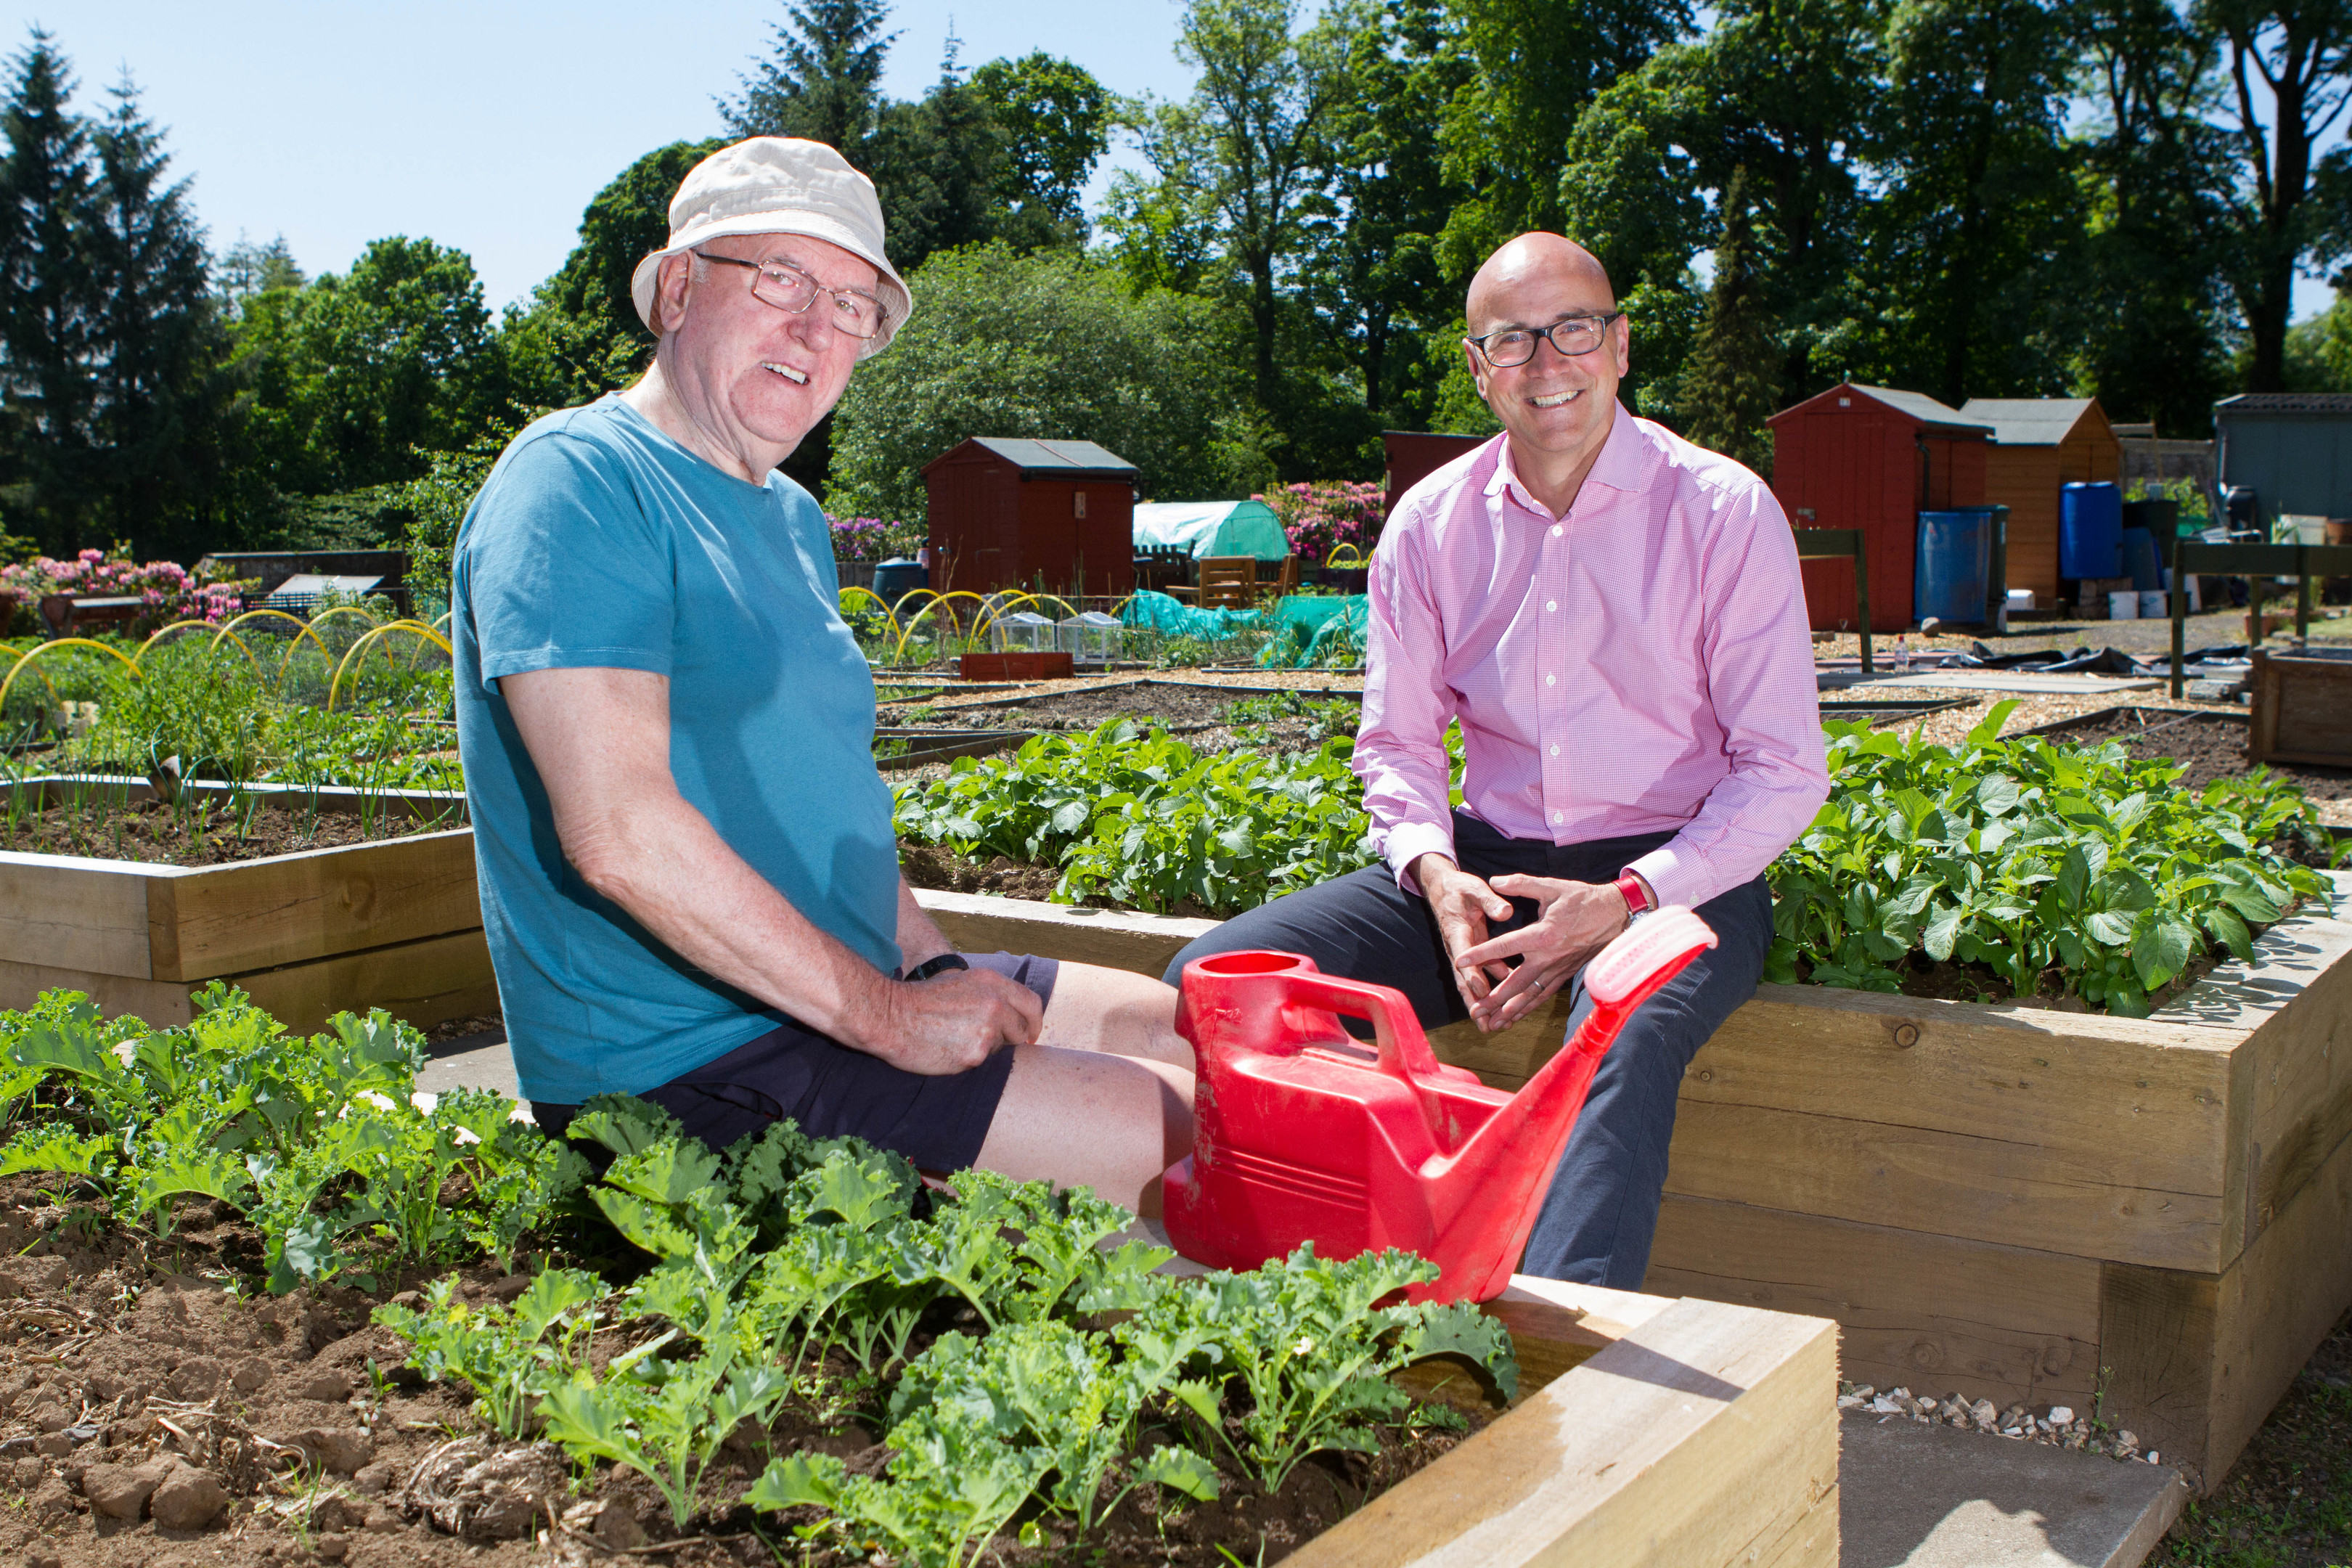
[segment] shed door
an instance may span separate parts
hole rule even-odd
[[[1879,515],[1889,483],[1908,484],[1912,473],[1908,464],[1897,474],[1888,473],[1888,442],[1908,440],[1908,431],[1870,410],[1834,410],[1812,414],[1787,423],[1802,449],[1798,494],[1783,498],[1796,527],[1866,530],[1874,568],[1872,580],[1874,621],[1886,625],[1889,614],[1882,599],[1882,526]],[[1854,628],[1857,614],[1852,566],[1844,561],[1805,561],[1802,572],[1810,624],[1816,629]],[[1809,520],[1793,515],[1798,508],[1811,508],[1815,515]]]

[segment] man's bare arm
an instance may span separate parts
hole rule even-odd
[[[549,669],[503,678],[498,684],[548,793],[562,851],[582,878],[688,963],[832,1038],[918,1073],[939,1074],[974,1067],[1001,1046],[1035,1041],[1043,1012],[1033,993],[993,973],[955,973],[921,984],[895,983],[811,921],[726,845],[705,817],[678,794],[669,765],[668,681],[661,676],[629,669]],[[901,923],[911,900],[901,884]]]

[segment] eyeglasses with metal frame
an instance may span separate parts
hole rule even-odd
[[[828,288],[795,264],[781,260],[750,261],[696,249],[688,253],[700,259],[747,268],[754,273],[750,290],[761,301],[781,310],[796,314],[807,311],[820,294],[830,295],[836,305],[830,324],[856,339],[871,340],[884,326],[887,314],[879,300],[859,289]]]
[[[1587,353],[1601,346],[1610,326],[1625,316],[1621,310],[1604,313],[1567,317],[1546,327],[1505,329],[1466,341],[1475,347],[1493,368],[1511,368],[1527,363],[1534,357],[1538,340],[1549,340],[1556,353],[1567,358]]]

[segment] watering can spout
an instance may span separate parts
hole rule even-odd
[[[1321,974],[1310,961],[1283,952],[1232,952],[1196,961],[1186,967],[1177,1026],[1194,1047],[1200,1068],[1194,1153],[1169,1170],[1163,1184],[1169,1237],[1187,1257],[1213,1267],[1248,1268],[1312,1240],[1319,1256],[1339,1259],[1387,1246],[1418,1252],[1439,1266],[1439,1279],[1409,1292],[1416,1300],[1489,1300],[1507,1286],[1601,1060],[1631,1014],[1717,938],[1687,909],[1667,909],[1640,922],[1587,965],[1583,983],[1594,1004],[1566,1046],[1515,1096],[1483,1086],[1473,1073],[1438,1063],[1403,996],[1389,988]],[[1365,1018],[1374,1026],[1371,1049],[1348,1040],[1334,1014]]]

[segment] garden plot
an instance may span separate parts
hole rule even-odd
[[[2183,789],[2200,790],[2217,780],[2244,778],[2254,766],[2247,761],[2249,721],[2245,714],[2126,707],[2111,708],[2043,727],[2035,732],[2061,737],[2076,745],[2096,745],[2111,741],[2122,744],[2135,758],[2172,760],[2186,770],[2178,783]],[[2272,774],[2288,780],[2315,802],[2352,802],[2352,769],[2273,762],[2266,766]]]
[[[485,1093],[414,1094],[422,1042],[386,1017],[340,1018],[317,1040],[280,1036],[239,996],[223,995],[187,1029],[157,1036],[58,998],[31,1018],[0,1016],[14,1136],[1,1151],[0,1471],[22,1500],[0,1517],[0,1552],[131,1568],[168,1542],[203,1539],[205,1559],[244,1565],[312,1553],[326,1560],[584,1563],[635,1552],[686,1564],[914,1563],[1163,1563],[1405,1562],[1468,1550],[1483,1562],[1628,1561],[1629,1543],[1665,1542],[1677,1563],[1836,1561],[1835,1328],[1822,1320],[1531,1281],[1488,1310],[1372,1305],[1433,1268],[1399,1254],[1192,1279],[1156,1270],[1164,1251],[1118,1240],[1132,1216],[1085,1196],[969,1173],[934,1193],[899,1162],[847,1140],[813,1144],[785,1125],[717,1158],[635,1101],[593,1102],[575,1130],[611,1161],[601,1178]]]
[[[218,980],[240,984],[294,1028],[313,1028],[344,1008],[382,1006],[418,1026],[496,1009],[496,986],[481,927],[470,828],[441,826],[463,804],[448,795],[290,789],[259,792],[292,837],[310,833],[313,820],[337,825],[324,835],[332,847],[180,864],[137,858],[0,851],[0,1008],[27,1006],[46,989],[79,989],[109,1012],[131,1013],[164,1025],[188,1022],[198,993]],[[241,799],[257,792],[190,786],[164,820],[205,812],[212,827],[180,837],[236,843]],[[89,780],[33,781],[15,786],[15,793],[71,796],[93,787]],[[117,780],[104,785],[131,809],[155,808],[148,783]],[[86,850],[108,850],[111,838],[89,841]]]

